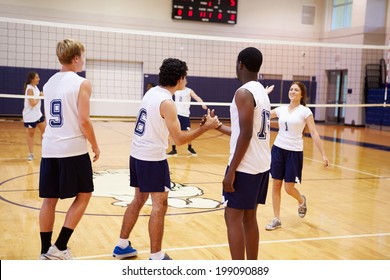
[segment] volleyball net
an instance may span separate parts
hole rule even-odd
[[[380,45],[362,45],[237,38],[156,32],[109,28],[4,18],[0,18],[6,31],[4,40],[0,41],[1,56],[0,74],[4,81],[0,86],[0,117],[21,117],[23,106],[23,83],[28,71],[33,70],[37,71],[41,78],[39,89],[59,68],[54,46],[59,39],[74,38],[84,43],[86,48],[86,59],[85,70],[82,74],[92,82],[91,116],[130,118],[137,116],[139,104],[149,82],[158,84],[158,70],[163,60],[168,57],[175,57],[187,62],[188,68],[188,87],[192,88],[205,102],[207,106],[222,108],[228,117],[227,110],[235,91],[240,85],[236,78],[236,62],[238,53],[247,46],[257,47],[263,54],[263,63],[260,70],[259,80],[264,86],[275,85],[275,90],[269,95],[273,107],[288,103],[288,89],[292,81],[299,80],[306,84],[308,91],[307,106],[315,109],[316,120],[327,120],[328,116],[340,114],[345,116],[349,123],[363,124],[365,111],[383,119],[387,115],[389,101],[388,92],[390,46]],[[201,116],[199,103],[191,102],[191,117],[195,118]],[[31,29],[35,30],[34,37],[36,48],[28,47],[32,38],[28,37]],[[54,39],[46,34],[56,34]],[[383,66],[380,60],[386,60]]]

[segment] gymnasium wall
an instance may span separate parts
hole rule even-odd
[[[71,0],[63,1],[41,0],[28,1],[24,0],[0,0],[0,16],[62,23],[87,25],[114,28],[187,34],[229,37],[237,37],[253,39],[279,39],[305,41],[317,41],[323,31],[326,0],[295,0],[291,1],[279,0],[238,0],[238,19],[236,25],[214,24],[172,20],[171,15],[172,0],[148,0],[144,1],[126,0],[116,0],[112,1],[100,0]],[[303,6],[315,7],[315,13],[312,24],[302,24],[302,12]]]
[[[363,99],[364,66],[368,63],[377,63],[384,55],[384,46],[368,46],[364,48],[346,44],[325,44],[319,41],[324,37],[327,14],[324,1],[269,1],[239,0],[238,24],[234,26],[208,23],[178,22],[170,18],[171,1],[166,0],[132,1],[116,1],[117,5],[110,5],[105,1],[70,1],[57,3],[42,0],[30,2],[16,0],[8,1],[0,0],[0,16],[0,65],[4,73],[17,73],[18,77],[25,76],[28,70],[37,69],[44,74],[56,71],[60,67],[55,55],[55,46],[58,40],[69,37],[82,41],[87,47],[85,76],[92,80],[95,100],[108,100],[103,115],[111,112],[115,115],[135,115],[137,108],[136,103],[130,101],[139,101],[144,93],[145,77],[156,75],[163,59],[167,57],[176,57],[186,61],[189,67],[189,87],[205,86],[197,93],[203,98],[217,100],[222,94],[213,85],[228,80],[235,81],[235,60],[239,51],[248,46],[258,47],[263,53],[264,61],[261,70],[261,81],[265,84],[272,80],[281,81],[280,90],[276,89],[272,94],[281,98],[288,94],[284,84],[296,79],[311,81],[315,80],[315,99],[313,103],[326,103],[326,91],[327,84],[326,69],[348,69],[348,86],[354,94],[348,96],[350,104],[362,103]],[[0,93],[20,93],[24,79],[0,75]],[[313,24],[302,24],[302,5],[314,6],[316,12]],[[11,101],[0,98],[0,108],[8,108],[0,114],[10,114]],[[318,109],[315,116],[317,120],[325,120],[324,112]],[[96,115],[102,114],[101,107],[92,109],[92,113]],[[353,112],[353,117],[362,119],[361,112]],[[329,33],[327,40],[338,36]],[[12,113],[21,115],[21,111],[17,109]],[[230,87],[230,96],[235,89]],[[191,76],[197,79],[191,82]],[[43,76],[40,86],[44,84]]]

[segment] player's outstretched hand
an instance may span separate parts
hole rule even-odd
[[[272,86],[266,86],[265,91],[266,89],[267,94],[269,94],[273,91],[274,87],[274,85],[270,85]]]
[[[207,128],[205,129],[215,129],[219,124],[220,123],[217,116],[214,115],[214,110],[207,109],[207,115],[206,115],[203,117],[205,120],[203,125]],[[202,121],[203,123],[203,118]]]
[[[216,110],[212,109],[213,110],[207,109],[207,114],[205,114],[202,116],[202,120],[201,121],[200,126],[204,125],[206,121],[208,116],[211,116],[209,117],[214,118],[215,116],[215,111]]]
[[[200,124],[200,126],[203,126],[205,123],[207,119],[207,114],[204,114],[202,117]]]

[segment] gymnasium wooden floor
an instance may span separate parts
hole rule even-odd
[[[308,214],[303,220],[297,216],[297,203],[283,191],[282,199],[282,228],[269,233],[263,228],[272,217],[272,203],[270,190],[266,204],[257,210],[261,237],[259,259],[272,260],[390,260],[390,132],[375,129],[325,125],[317,124],[317,128],[324,141],[325,148],[331,163],[331,167],[323,168],[320,155],[309,137],[305,137],[303,182],[299,189],[306,195],[308,203]],[[179,156],[169,159],[175,189],[170,195],[163,248],[174,260],[230,260],[221,200],[221,183],[228,159],[229,137],[220,135],[217,131],[209,131],[192,143],[198,154],[197,158],[186,154],[186,146],[179,147]],[[132,197],[131,190],[128,186],[128,159],[134,122],[94,120],[94,125],[101,151],[101,158],[94,164],[95,178],[95,192],[84,216],[71,239],[69,245],[76,259],[101,260],[112,260],[111,253],[118,239],[124,207]],[[31,162],[26,161],[27,151],[23,122],[1,119],[0,124],[0,260],[33,260],[39,258],[40,248],[38,218],[41,201],[38,196],[38,185],[41,142],[37,131],[35,142],[35,160]],[[146,260],[149,256],[149,244],[147,225],[150,206],[145,206],[130,239],[139,252],[137,259]],[[70,201],[59,201],[55,229],[53,238],[56,239]],[[277,132],[272,131],[272,142]]]

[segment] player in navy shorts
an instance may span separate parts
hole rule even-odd
[[[40,260],[70,260],[72,256],[67,245],[76,227],[80,221],[88,205],[94,189],[92,178],[92,164],[88,152],[87,141],[91,144],[93,154],[93,161],[98,160],[100,153],[91,120],[89,115],[90,99],[92,88],[90,81],[76,74],[82,71],[85,60],[85,50],[83,44],[72,39],[65,39],[57,43],[56,53],[62,66],[60,71],[53,75],[43,87],[45,111],[47,115],[47,124],[42,142],[42,156],[40,169],[39,194],[43,200],[39,217],[41,244],[41,251]],[[56,241],[52,245],[52,239],[56,210],[59,199],[67,198],[74,198],[68,210],[62,227]]]
[[[216,128],[218,124],[218,119],[209,115],[203,125],[191,131],[181,131],[176,106],[172,98],[173,94],[178,90],[183,89],[186,85],[187,66],[185,62],[174,58],[169,58],[164,60],[160,68],[159,79],[159,85],[148,90],[142,99],[132,138],[130,161],[130,186],[135,188],[135,195],[125,212],[118,242],[113,251],[113,256],[121,259],[136,256],[137,252],[128,239],[142,208],[150,196],[152,201],[152,210],[148,226],[150,241],[150,260],[167,260],[172,259],[162,251],[162,242],[165,216],[168,206],[168,192],[170,188],[170,178],[166,152],[168,145],[168,135],[172,137],[173,141],[179,145],[189,142],[210,129]]]
[[[295,185],[297,183],[301,184],[303,163],[303,132],[306,126],[309,130],[313,141],[321,153],[325,167],[329,165],[329,161],[327,157],[321,140],[316,129],[312,112],[306,105],[306,86],[302,83],[298,81],[294,81],[290,86],[289,93],[290,104],[277,107],[271,111],[271,118],[278,118],[279,130],[271,151],[272,154],[271,175],[273,179],[272,196],[274,217],[265,227],[266,230],[274,230],[281,227],[280,211],[281,201],[281,189],[284,181],[284,187],[287,193],[298,201],[298,214],[301,218],[305,217],[307,210],[307,206],[306,197],[299,192]]]
[[[231,118],[231,126],[219,125],[217,129],[221,132],[230,136],[230,154],[228,166],[223,181],[223,194],[225,202],[225,219],[231,257],[235,260],[249,259],[254,260],[258,258],[259,240],[259,231],[257,221],[257,210],[258,204],[265,204],[268,187],[270,163],[270,150],[269,141],[270,129],[269,125],[270,115],[270,103],[267,91],[258,81],[258,75],[262,62],[262,54],[257,48],[249,47],[240,52],[237,58],[236,69],[237,76],[243,85],[236,91],[230,107]]]

